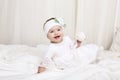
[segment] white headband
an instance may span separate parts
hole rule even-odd
[[[46,23],[45,22],[44,29],[44,30],[47,35],[48,32],[52,27],[57,25],[62,27],[63,28],[64,28],[64,24],[65,25],[62,18],[56,18],[51,20]]]

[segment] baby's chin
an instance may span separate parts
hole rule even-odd
[[[57,43],[55,44],[60,43],[62,42],[62,39],[58,40],[52,41],[52,43]]]

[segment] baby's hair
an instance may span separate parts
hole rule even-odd
[[[43,30],[45,25],[48,21],[56,19],[53,17],[48,19],[47,19],[43,26]]]

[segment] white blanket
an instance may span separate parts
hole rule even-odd
[[[46,48],[48,48],[44,45],[42,45],[35,47],[30,47],[23,45],[0,45],[0,80],[120,80],[120,59],[119,57],[120,53],[118,53],[107,51],[103,51],[99,53],[101,55],[98,55],[97,60],[93,64],[89,64],[85,66],[81,66],[74,68],[73,68],[66,70],[48,71],[43,72],[38,74],[37,73],[38,66],[41,60]]]

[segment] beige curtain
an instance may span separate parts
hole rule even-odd
[[[11,43],[22,44],[37,45],[39,43],[48,43],[46,36],[43,31],[43,24],[46,20],[47,19],[51,17],[62,17],[65,21],[66,25],[67,23],[67,29],[66,27],[67,32],[65,32],[71,36],[75,35],[74,34],[74,27],[75,17],[74,19],[75,13],[75,1],[73,0],[0,0],[0,35],[0,43]]]
[[[118,0],[78,0],[78,8],[77,12],[78,10],[77,19],[77,27],[76,32],[83,31],[87,34],[87,38],[86,42],[89,43],[93,42],[94,43],[99,44],[97,45],[102,45],[106,48],[108,48],[110,45],[112,39],[115,22],[116,5],[116,1]]]
[[[65,34],[71,36],[69,37],[74,38],[74,35],[79,32],[81,31],[85,33],[87,36],[87,38],[84,44],[89,43],[94,43],[99,45],[103,45],[106,49],[111,45],[113,33],[116,26],[115,27],[116,22],[118,25],[118,17],[115,17],[119,15],[118,12],[120,12],[118,8],[119,8],[118,4],[119,0],[0,0],[0,44],[24,44],[31,45],[46,44],[49,42],[45,35],[42,27],[45,20],[51,17],[62,17],[66,23]]]
[[[115,21],[115,30],[114,28],[115,32],[116,32],[119,27],[120,29],[120,0],[117,0],[116,10]]]

